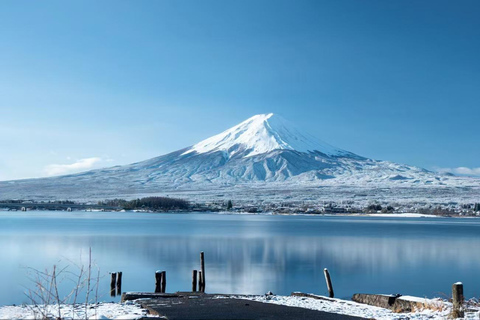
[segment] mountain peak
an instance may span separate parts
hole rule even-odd
[[[272,113],[256,115],[225,131],[202,141],[196,144],[189,149],[184,154],[195,152],[200,154],[221,151],[228,153],[229,157],[237,153],[242,152],[248,157],[269,152],[276,150],[293,150],[301,152],[313,152],[318,151],[330,156],[338,156],[352,154],[348,152],[332,146],[304,132],[291,123],[280,116]]]

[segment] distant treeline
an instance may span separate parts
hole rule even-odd
[[[102,205],[119,207],[126,210],[138,210],[140,209],[157,211],[158,210],[168,210],[189,209],[189,202],[185,200],[176,198],[162,197],[146,197],[144,198],[131,200],[129,201],[122,199],[117,199],[101,201],[97,204]]]
[[[394,211],[394,207],[389,205],[387,206],[382,207],[380,204],[371,204],[362,211],[369,213],[378,212],[380,212],[379,211],[383,213],[393,213]]]
[[[438,207],[432,208],[419,208],[417,211],[422,214],[428,214],[440,216],[446,216],[455,215],[458,213],[453,209],[447,208],[443,208],[439,206]]]

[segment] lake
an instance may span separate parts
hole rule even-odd
[[[449,295],[453,282],[464,282],[466,297],[480,296],[480,254],[480,219],[347,217],[315,216],[231,215],[203,213],[173,214],[89,212],[5,212],[0,212],[1,284],[0,305],[30,302],[24,291],[35,288],[35,270],[68,267],[58,279],[61,297],[65,295],[74,287],[71,273],[77,273],[81,264],[87,266],[89,247],[94,261],[93,275],[101,274],[98,295],[103,301],[119,301],[109,296],[109,272],[123,271],[123,291],[154,291],[154,271],[167,270],[167,292],[191,290],[192,269],[199,269],[199,252],[205,251],[207,292],[255,294],[263,294],[268,291],[285,295],[298,291],[328,295],[322,270],[326,267],[330,270],[336,297],[349,298],[355,293],[398,293],[425,297]]]

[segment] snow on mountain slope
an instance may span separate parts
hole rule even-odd
[[[195,152],[199,154],[220,151],[224,151],[230,157],[240,152],[245,152],[245,157],[250,157],[256,155],[270,152],[276,150],[293,150],[301,152],[310,152],[317,151],[330,156],[345,156],[354,155],[349,152],[334,147],[304,132],[278,115],[271,114],[264,114],[256,115],[229,129],[219,134],[204,140],[196,144],[183,154]]]
[[[225,192],[235,189],[237,194],[240,189],[273,190],[299,190],[303,188],[321,190],[318,188],[369,188],[373,190],[380,188],[408,188],[413,190],[430,189],[434,195],[442,194],[445,188],[479,188],[479,179],[460,177],[434,173],[421,168],[386,161],[372,160],[332,146],[304,132],[280,117],[272,114],[255,116],[219,134],[186,148],[158,157],[128,165],[89,171],[77,174],[48,178],[0,182],[0,199],[24,198],[59,198],[79,199],[122,197],[128,198],[140,194],[145,195],[172,192],[192,192],[199,194]]]

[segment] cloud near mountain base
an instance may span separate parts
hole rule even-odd
[[[71,164],[53,164],[47,165],[44,169],[44,173],[48,176],[52,176],[68,174],[79,172],[91,169],[97,164],[103,160],[98,157],[92,157],[90,158],[80,159],[75,162]]]
[[[474,168],[462,167],[459,167],[455,168],[437,168],[436,171],[444,173],[446,173],[448,172],[460,175],[476,176],[480,176],[480,167]]]

